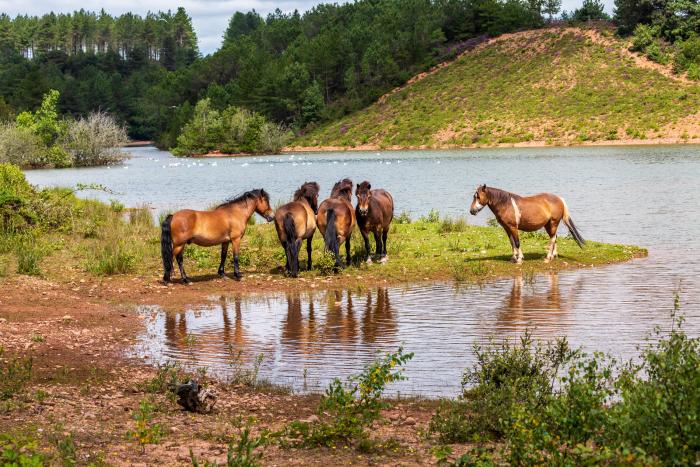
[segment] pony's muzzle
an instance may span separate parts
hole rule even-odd
[[[470,214],[475,215],[477,214],[482,210],[484,206],[479,203],[480,202],[475,202],[470,209]]]
[[[272,222],[274,220],[274,216],[270,214],[264,214],[263,216],[266,220],[268,222]]]

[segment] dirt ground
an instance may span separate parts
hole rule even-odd
[[[33,376],[25,391],[0,407],[0,433],[28,436],[38,440],[42,450],[56,460],[58,441],[72,435],[78,464],[101,463],[116,465],[190,464],[190,450],[200,460],[225,462],[228,441],[239,434],[243,425],[250,424],[253,436],[264,429],[277,430],[294,420],[305,420],[314,415],[319,395],[292,395],[275,387],[260,391],[243,386],[232,386],[214,381],[210,383],[218,397],[214,412],[206,415],[187,413],[163,394],[149,394],[145,385],[157,375],[157,370],[145,363],[124,355],[144,326],[133,305],[142,302],[173,305],[202,302],[222,285],[219,280],[196,283],[192,286],[173,285],[165,286],[150,278],[79,279],[68,286],[32,277],[14,276],[0,280],[0,346],[5,349],[5,359],[11,356],[30,356],[33,360]],[[262,447],[264,465],[424,465],[436,462],[430,451],[432,444],[424,435],[435,407],[435,401],[398,400],[371,429],[371,436],[376,442],[371,452],[360,452],[355,447],[338,445],[334,448],[282,448],[274,444]],[[162,425],[165,436],[156,444],[149,444],[143,449],[127,435],[137,426],[133,416],[142,400],[150,400],[155,408],[151,422]],[[249,290],[260,290],[260,285],[254,276],[238,284]]]

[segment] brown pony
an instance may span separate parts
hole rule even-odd
[[[339,269],[343,267],[339,252],[340,244],[345,242],[346,258],[346,263],[350,265],[350,245],[351,235],[355,225],[355,211],[351,205],[353,182],[348,179],[343,179],[335,184],[329,198],[323,201],[319,207],[317,217],[317,224],[321,233],[324,237],[326,248],[334,254],[336,260],[335,267]]]
[[[303,239],[307,239],[308,270],[312,269],[312,241],[316,228],[316,222],[315,215],[318,211],[318,201],[319,185],[315,182],[306,182],[294,193],[293,201],[278,208],[275,213],[275,227],[280,241],[285,250],[286,258],[285,270],[291,277],[297,277],[299,266],[298,254]]]
[[[558,255],[556,242],[559,223],[563,220],[575,241],[582,248],[585,243],[569,214],[568,208],[564,200],[559,196],[549,193],[543,193],[527,197],[523,197],[503,190],[482,185],[475,192],[470,209],[470,214],[475,215],[486,206],[490,208],[499,224],[505,229],[511,243],[513,251],[512,261],[521,264],[523,259],[523,255],[520,245],[518,230],[532,232],[544,227],[550,238],[548,249],[545,262],[549,262]]]
[[[357,223],[364,240],[365,249],[367,254],[367,263],[372,263],[368,234],[372,231],[376,244],[376,253],[380,258],[380,263],[385,263],[387,260],[387,254],[386,243],[390,225],[393,218],[394,208],[393,199],[389,192],[382,189],[371,189],[371,185],[367,180],[357,185],[356,191],[357,201],[356,211]]]
[[[225,278],[224,266],[230,241],[233,248],[234,268],[234,278],[238,280],[242,277],[239,270],[239,258],[240,242],[244,234],[248,220],[256,212],[270,222],[273,218],[269,202],[269,194],[262,189],[254,189],[223,203],[211,211],[182,210],[168,216],[162,223],[161,244],[161,250],[164,269],[163,282],[170,282],[173,266],[173,258],[177,259],[182,281],[186,284],[190,283],[183,266],[183,255],[185,244],[194,243],[201,246],[212,246],[221,244],[221,260],[218,272],[220,277]]]

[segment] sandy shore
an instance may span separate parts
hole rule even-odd
[[[511,148],[536,148],[561,147],[619,146],[690,145],[700,145],[700,138],[658,138],[654,139],[634,139],[608,140],[549,144],[545,141],[528,141],[516,143],[501,143],[490,145],[432,145],[410,146],[384,146],[373,144],[369,144],[354,146],[291,146],[283,148],[282,153],[303,152],[333,152],[356,151],[387,151],[410,150],[443,150],[466,149]]]

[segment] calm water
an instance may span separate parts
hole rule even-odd
[[[27,172],[30,182],[41,185],[73,185],[78,182],[104,184],[119,195],[86,194],[104,198],[116,198],[130,206],[148,204],[156,211],[185,207],[202,208],[246,189],[263,186],[275,200],[284,200],[305,180],[318,180],[325,195],[337,178],[369,179],[375,187],[385,187],[393,193],[398,211],[408,211],[414,218],[435,208],[448,215],[467,215],[467,204],[476,185],[483,182],[524,194],[550,190],[564,196],[584,237],[601,241],[638,244],[649,249],[649,257],[620,265],[525,278],[504,279],[483,286],[458,287],[452,284],[415,285],[362,292],[310,292],[306,294],[238,297],[229,293],[201,306],[183,310],[144,309],[150,320],[136,352],[157,361],[176,359],[195,365],[204,365],[225,377],[233,371],[237,353],[247,366],[259,354],[264,354],[260,375],[299,389],[320,389],[330,378],[355,373],[379,351],[393,350],[401,343],[416,354],[407,369],[408,380],[393,389],[427,395],[456,395],[462,370],[472,362],[471,347],[492,335],[513,336],[532,326],[541,338],[567,335],[573,344],[627,358],[637,354],[637,347],[656,324],[666,328],[674,291],[680,290],[689,333],[700,335],[700,146],[518,149],[301,154],[271,157],[206,160],[181,160],[151,148],[132,149],[134,157],[122,167]],[[468,221],[484,224],[489,216],[484,212]]]

